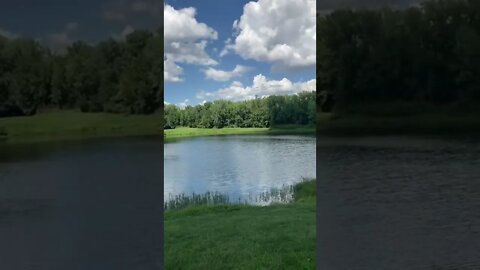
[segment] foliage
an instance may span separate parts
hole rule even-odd
[[[162,54],[161,47],[163,43],[162,30],[155,33],[137,30],[126,36],[124,40],[117,40],[111,39],[101,42],[96,45],[90,45],[79,40],[67,47],[65,53],[55,53],[31,39],[22,38],[14,39],[8,39],[0,36],[0,116],[25,115],[33,115],[39,110],[56,108],[65,109],[79,109],[84,112],[107,112],[137,114],[145,114],[155,112],[163,106],[159,97],[163,97],[163,89],[161,81],[163,70]]]
[[[165,117],[164,128],[167,129],[182,126],[196,128],[218,128],[231,127],[246,128],[250,127],[257,128],[268,127],[276,125],[290,124],[301,125],[314,125],[316,120],[315,92],[302,92],[296,95],[286,96],[275,96],[275,95],[260,99],[249,100],[240,102],[234,102],[223,100],[219,100],[195,106],[188,106],[183,109],[171,104],[165,106]]]
[[[460,107],[464,104],[480,101],[480,20],[478,16],[480,9],[479,1],[467,0],[429,0],[419,6],[395,10],[390,9],[372,10],[338,10],[317,19],[317,71],[318,94],[326,91],[334,94],[335,106],[334,110],[338,112],[345,111],[354,106],[367,107],[370,102],[377,102],[387,104],[391,102],[408,102],[427,103],[435,105],[455,104]]]

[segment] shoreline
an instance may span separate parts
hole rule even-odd
[[[55,112],[42,113],[32,116],[22,116],[16,117],[0,118],[0,144],[47,142],[79,140],[102,138],[112,138],[142,136],[162,136],[161,124],[162,119],[160,114],[144,115],[127,115],[104,113],[84,113],[76,111],[61,111]]]
[[[103,113],[84,113],[76,111],[45,112],[32,116],[0,118],[0,144],[80,140],[98,138],[108,138],[150,136],[162,136],[162,129],[165,142],[178,139],[207,136],[246,135],[306,135],[333,136],[406,135],[461,135],[480,134],[480,115],[475,113],[419,113],[408,115],[384,116],[364,114],[353,114],[337,115],[329,113],[317,113],[317,126],[282,125],[269,128],[226,128],[216,129],[179,127],[165,130],[161,127],[162,119],[161,114],[143,115],[126,115]]]
[[[356,114],[336,115],[328,113],[317,114],[318,123],[317,126],[317,134],[326,136],[333,135],[357,136],[380,135],[467,135],[480,133],[480,114],[464,114],[460,113],[456,114],[440,113],[421,113],[408,115],[388,116],[384,116],[361,114]]]
[[[296,135],[294,134],[303,135],[315,135],[315,127],[298,126],[292,125],[286,126],[280,126],[268,128],[223,128],[219,129],[215,128],[197,128],[179,127],[174,129],[170,129],[164,130],[165,136],[165,141],[179,139],[196,137],[215,136],[238,135]]]
[[[295,200],[289,203],[259,206],[235,204],[203,205],[194,205],[180,209],[165,210],[164,214],[165,256],[165,268],[178,267],[192,269],[201,265],[208,265],[212,269],[229,269],[241,263],[245,269],[257,269],[271,266],[274,261],[277,270],[287,266],[293,269],[315,269],[316,233],[316,180],[308,180],[294,185]],[[239,249],[237,247],[252,247]],[[197,256],[187,256],[193,253]]]

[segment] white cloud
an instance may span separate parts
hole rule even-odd
[[[164,80],[170,82],[179,82],[183,81],[183,78],[181,78],[182,72],[183,74],[183,69],[172,61],[173,60],[165,59],[164,62]]]
[[[123,21],[127,19],[131,15],[135,13],[149,14],[153,16],[157,16],[161,14],[163,2],[159,0],[113,0],[104,5],[103,16],[105,20],[112,21]]]
[[[192,7],[177,10],[169,5],[165,5],[164,16],[164,25],[165,23],[164,37],[166,41],[188,42],[195,41],[201,39],[217,39],[217,32],[204,23],[198,22],[195,17],[196,15],[196,9]]]
[[[189,104],[189,99],[185,99],[184,101],[177,104],[178,107],[182,109],[188,106]]]
[[[309,67],[314,67],[316,60],[316,4],[315,0],[260,0],[257,2],[249,2],[244,7],[244,12],[239,21],[234,21],[233,28],[236,31],[234,40],[226,45],[224,50],[220,55],[225,55],[228,50],[232,50],[241,56],[246,59],[252,59],[273,64],[273,69],[293,69]]]
[[[268,80],[264,75],[260,74],[255,76],[251,86],[244,86],[241,82],[237,81],[232,82],[230,86],[227,87],[214,92],[209,92],[201,91],[195,96],[199,99],[211,99],[209,100],[222,99],[235,101],[239,101],[253,99],[257,96],[262,97],[272,95],[286,95],[295,94],[304,91],[316,91],[316,78],[305,82],[298,82],[294,83],[284,77],[282,80]]]
[[[183,63],[208,66],[218,64],[218,62],[211,58],[205,51],[208,41],[217,39],[218,35],[216,31],[204,23],[198,22],[195,17],[196,15],[196,9],[192,7],[180,9],[177,10],[169,5],[164,5],[164,52],[166,58],[174,63]]]
[[[225,71],[217,69],[211,68],[211,67],[203,71],[205,72],[206,78],[211,79],[217,81],[228,81],[235,77],[239,77],[241,76],[250,70],[250,68],[245,66],[240,65],[236,65],[234,69],[231,71]]]
[[[123,29],[121,33],[117,34],[113,34],[112,37],[117,40],[125,40],[126,36],[127,36],[131,33],[135,31],[134,27],[133,27],[130,25],[126,25]]]
[[[0,36],[6,37],[6,38],[10,39],[14,39],[18,37],[19,36],[15,34],[4,29],[0,28]]]
[[[79,24],[76,22],[71,22],[67,23],[65,27],[66,31],[74,31],[78,29]]]
[[[48,44],[54,51],[59,52],[65,52],[67,46],[68,46],[78,39],[75,38],[75,31],[79,28],[79,24],[76,22],[70,22],[65,24],[63,31],[59,33],[53,33],[48,35],[47,38],[47,42]]]
[[[183,63],[193,64],[198,65],[216,65],[219,63],[212,59],[205,51],[207,43],[206,39],[198,42],[175,42],[164,43],[165,47],[165,55],[169,58],[176,62]]]

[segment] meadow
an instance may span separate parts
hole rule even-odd
[[[123,137],[127,136],[162,135],[161,114],[141,115],[129,115],[102,113],[84,113],[77,111],[57,111],[37,114],[32,116],[21,116],[4,118],[0,118],[0,140],[5,140],[8,142],[22,142],[51,141],[105,137]]]
[[[202,203],[198,205],[193,204],[182,209],[166,210],[164,214],[165,258],[165,269],[315,269],[316,239],[316,180],[308,180],[293,186],[293,201],[285,204],[274,204],[267,206],[256,206],[240,204],[226,204],[222,202],[216,205],[210,205]]]

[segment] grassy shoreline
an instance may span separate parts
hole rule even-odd
[[[72,140],[92,138],[113,137],[140,136],[156,135],[161,136],[162,132],[161,121],[162,119],[160,114],[146,115],[126,115],[103,113],[83,113],[75,111],[61,111],[59,112],[42,113],[33,116],[17,117],[0,118],[0,142],[4,141],[8,143],[29,142],[54,141]]]
[[[196,128],[180,127],[173,129],[169,129],[164,131],[165,137],[166,140],[192,137],[209,136],[236,135],[281,135],[296,134],[315,135],[315,127],[311,127],[291,125],[286,125],[284,126],[280,126],[269,128],[220,128],[222,129],[214,128],[209,129],[207,128]]]
[[[317,127],[317,134],[322,135],[351,135],[355,136],[362,135],[444,135],[467,134],[475,134],[480,133],[480,114],[464,113],[459,113],[455,114],[449,113],[422,113],[398,116],[384,116],[361,114],[334,115],[334,114],[321,113],[317,115],[318,122]]]
[[[453,113],[439,112],[437,113],[419,113],[408,115],[383,116],[364,114],[355,114],[337,115],[322,113],[317,115],[317,127],[309,126],[286,125],[267,128],[224,128],[220,129],[180,128],[164,131],[165,140],[202,136],[237,135],[277,135],[288,134],[311,135],[351,135],[355,136],[368,135],[429,135],[433,134],[444,135],[480,133],[480,113]],[[25,117],[18,117],[0,118],[0,142],[14,143],[23,142],[53,141],[116,137],[137,136],[162,136],[161,114],[145,115],[126,115],[103,113],[83,113],[76,111],[60,111],[46,113]]]
[[[315,269],[316,243],[316,202],[315,198],[316,180],[311,180],[295,185],[294,190],[295,201],[291,203],[272,205],[264,207],[241,205],[193,206],[178,210],[168,210],[164,212],[165,258],[165,268],[170,269]]]

